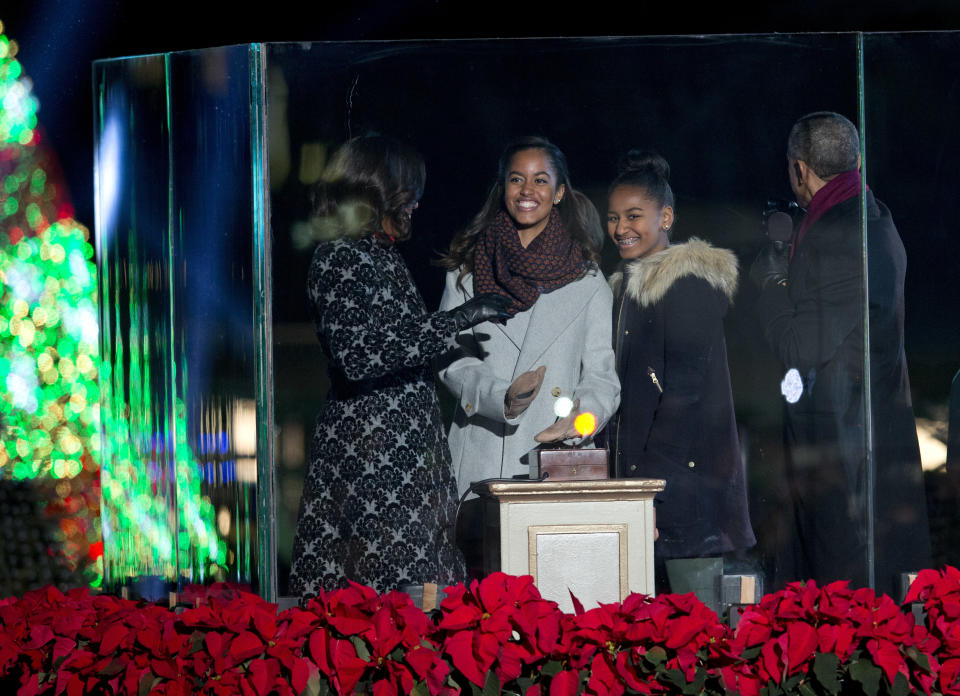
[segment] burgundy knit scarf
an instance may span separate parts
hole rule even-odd
[[[541,294],[561,287],[583,275],[587,263],[579,246],[563,228],[558,211],[554,208],[551,212],[546,228],[525,248],[521,245],[517,229],[511,217],[504,211],[500,211],[491,226],[479,234],[474,253],[474,290],[476,294],[495,292],[510,298],[508,312],[512,315],[529,309]]]
[[[859,170],[852,170],[840,174],[833,178],[815,194],[800,225],[791,249],[791,258],[807,232],[828,210],[843,202],[860,194],[861,186],[861,176]]]

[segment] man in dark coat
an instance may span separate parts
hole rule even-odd
[[[873,492],[875,589],[893,595],[899,574],[930,566],[931,558],[923,479],[908,380],[903,339],[905,252],[889,210],[861,185],[859,136],[854,125],[840,114],[819,111],[800,118],[792,128],[787,146],[788,174],[798,204],[808,210],[795,232],[792,245],[779,252],[772,243],[755,262],[749,275],[761,288],[757,307],[766,338],[784,365],[783,393],[787,403],[786,435],[787,469],[799,535],[799,573],[823,583],[844,578],[861,587],[870,583],[869,525],[871,521],[869,487]],[[861,210],[866,207],[869,310],[869,353],[865,344]],[[869,385],[863,380],[869,355]]]

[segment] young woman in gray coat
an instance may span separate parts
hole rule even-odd
[[[508,321],[481,323],[459,334],[459,348],[441,368],[439,376],[458,402],[449,437],[455,475],[461,494],[475,481],[528,475],[530,464],[536,465],[536,449],[544,443],[593,444],[589,436],[584,443],[572,426],[578,412],[593,412],[600,428],[617,408],[620,388],[614,365],[609,318],[613,297],[598,266],[602,235],[596,210],[585,196],[571,187],[564,154],[547,139],[532,137],[513,142],[501,155],[497,177],[482,208],[469,226],[455,237],[443,261],[448,269],[441,309],[455,306],[480,293],[495,292],[510,298]],[[568,416],[559,418],[554,406],[564,396],[576,405]]]

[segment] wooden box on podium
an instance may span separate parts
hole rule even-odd
[[[487,571],[499,570],[514,575],[532,575],[543,597],[558,602],[562,611],[573,611],[570,591],[587,608],[603,603],[620,601],[632,592],[654,594],[654,565],[653,558],[654,524],[653,497],[666,486],[661,479],[616,479],[612,480],[544,482],[528,481],[489,483],[478,492],[487,500],[488,520],[499,520],[499,532],[490,524],[485,542]]]

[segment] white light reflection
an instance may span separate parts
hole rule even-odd
[[[119,184],[121,177],[121,155],[122,141],[117,113],[111,113],[107,118],[103,129],[96,155],[95,178],[96,195],[95,200],[95,218],[97,222],[97,234],[105,241],[113,235],[119,199]]]
[[[231,435],[235,454],[241,456],[255,456],[257,451],[256,408],[256,402],[251,399],[238,399],[234,404]]]
[[[229,535],[232,521],[230,510],[225,506],[221,506],[217,513],[217,527],[221,536],[226,537]]]
[[[945,442],[948,427],[945,420],[936,419],[916,418],[916,426],[923,471],[932,471],[945,466],[947,459],[947,446]]]
[[[803,392],[803,381],[797,368],[790,368],[785,375],[781,383],[781,392],[787,402],[793,404],[799,401]]]

